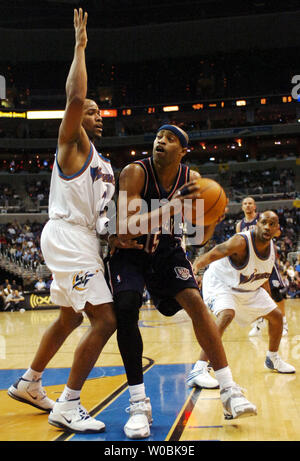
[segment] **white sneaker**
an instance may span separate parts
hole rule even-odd
[[[271,359],[271,358],[267,356],[265,362],[265,367],[274,371],[287,374],[295,373],[295,368],[291,365],[283,361],[279,355],[274,359]]]
[[[223,404],[224,414],[225,419],[233,419],[250,416],[257,415],[257,411],[256,406],[247,400],[243,394],[241,388],[237,385],[220,390],[222,391],[220,393],[221,400]]]
[[[21,402],[28,404],[37,408],[44,411],[50,412],[54,406],[55,402],[47,397],[46,393],[41,384],[41,378],[37,381],[29,381],[21,377],[16,383],[10,386],[7,392],[10,397]]]
[[[206,389],[214,389],[219,388],[219,384],[217,380],[210,376],[207,362],[198,360],[190,372],[187,378],[186,382],[189,387],[198,387]]]
[[[144,400],[136,402],[132,402],[130,399],[130,406],[125,411],[130,413],[130,417],[124,427],[124,431],[127,437],[131,439],[136,439],[145,438],[150,436],[150,426],[153,420],[152,417],[152,409],[149,397],[144,399]]]
[[[97,433],[105,431],[105,424],[102,422],[90,416],[84,407],[80,403],[80,399],[64,401],[56,401],[54,406],[48,418],[48,422],[52,425],[67,431],[78,433]]]
[[[254,322],[253,327],[250,331],[248,335],[251,337],[259,335],[264,327],[265,327],[265,322],[264,318],[259,318]]]

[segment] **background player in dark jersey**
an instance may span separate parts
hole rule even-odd
[[[146,396],[143,380],[142,360],[143,346],[142,338],[138,327],[139,311],[142,304],[142,297],[145,285],[159,311],[165,315],[173,315],[183,307],[192,319],[197,340],[209,357],[221,389],[221,399],[226,413],[230,413],[232,418],[256,414],[256,407],[245,398],[240,388],[234,383],[218,330],[201,297],[191,266],[182,247],[180,235],[175,235],[171,218],[169,234],[163,232],[165,224],[164,218],[169,212],[174,217],[181,206],[185,198],[199,198],[199,192],[194,180],[200,177],[199,173],[190,170],[180,162],[187,152],[188,136],[184,131],[174,125],[164,125],[158,130],[154,143],[152,157],[126,166],[120,175],[118,206],[119,233],[121,228],[125,228],[127,233],[118,236],[126,239],[134,236],[139,237],[144,246],[143,251],[116,249],[108,264],[109,276],[113,292],[117,322],[117,338],[128,380],[130,396],[130,417],[124,428],[125,434],[130,438],[144,438],[149,436],[152,417],[150,400]],[[156,210],[136,213],[137,208],[129,212],[134,200],[137,207],[144,199],[149,208],[152,199],[167,201],[165,205],[160,204]],[[213,234],[216,223],[204,228],[204,241],[208,240]],[[146,226],[146,231],[138,231],[137,227],[141,228]],[[188,195],[181,194],[184,188]]]
[[[285,300],[282,291],[285,287],[283,282],[277,262],[275,262],[274,268],[271,275],[269,282],[271,291],[271,295],[273,299],[277,304],[282,313],[283,317],[283,337],[288,333],[288,326],[285,313]],[[257,222],[259,218],[259,213],[257,212],[255,200],[251,197],[245,197],[242,202],[242,209],[244,213],[244,218],[236,224],[236,233],[244,231],[251,230],[255,227]],[[263,318],[260,318],[254,323],[252,328],[249,333],[249,336],[255,336],[259,334],[264,326],[265,326],[265,322]],[[280,237],[280,229],[275,236],[276,237]]]

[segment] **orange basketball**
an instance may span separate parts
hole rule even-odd
[[[227,205],[227,198],[224,190],[219,183],[209,178],[200,178],[196,181],[200,188],[201,198],[205,203],[199,204],[198,199],[192,201],[192,207],[186,206],[184,208],[184,217],[194,225],[209,225],[215,222],[225,213],[225,209]]]

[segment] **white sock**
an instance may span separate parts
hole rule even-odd
[[[216,378],[219,383],[220,389],[222,389],[233,386],[235,385],[230,368],[228,366],[221,369],[217,370],[214,371],[215,375]]]
[[[135,402],[137,401],[144,400],[146,397],[145,390],[145,386],[143,382],[142,384],[134,385],[129,386],[130,399]]]
[[[267,354],[266,354],[271,360],[276,358],[278,355],[278,351],[274,352],[267,351]]]
[[[39,381],[37,380],[41,379],[43,372],[38,372],[30,368],[28,368],[28,370],[24,373],[22,377],[27,380],[30,381]]]
[[[63,401],[78,400],[80,397],[81,390],[73,390],[65,386],[65,387],[60,397],[59,396],[59,401]]]

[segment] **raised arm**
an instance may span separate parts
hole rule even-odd
[[[87,135],[81,125],[83,113],[83,108],[87,93],[87,75],[85,59],[85,50],[87,43],[87,34],[86,30],[87,18],[87,13],[83,14],[82,8],[74,11],[75,46],[73,59],[66,82],[66,106],[63,119],[59,131],[58,144],[59,148],[58,155],[58,161],[60,166],[65,174],[71,174],[82,166],[82,162],[85,158],[89,151],[89,140]],[[77,154],[81,154],[84,158],[76,160]]]

